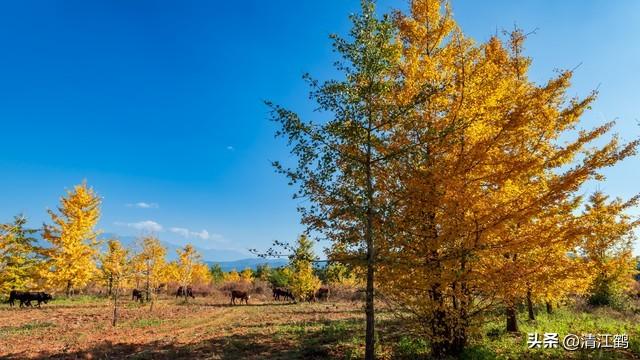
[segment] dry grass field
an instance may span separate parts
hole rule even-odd
[[[6,304],[0,305],[0,358],[15,359],[111,359],[116,358],[139,359],[249,359],[266,358],[281,359],[343,357],[346,353],[341,343],[359,343],[358,339],[351,339],[353,329],[361,326],[361,304],[351,302],[335,302],[295,304],[253,301],[248,305],[229,306],[226,299],[198,298],[187,303],[169,298],[159,300],[153,310],[127,300],[120,311],[120,321],[116,327],[111,326],[112,305],[105,300],[83,297],[72,300],[55,301],[41,308],[11,309]],[[349,351],[359,351],[355,345]]]
[[[199,297],[187,303],[180,299],[165,297],[159,300],[151,312],[149,307],[124,299],[120,312],[120,321],[116,327],[111,326],[112,306],[106,299],[82,296],[69,299],[58,299],[40,308],[11,308],[6,304],[0,304],[0,359],[330,359],[362,359],[364,354],[364,322],[362,303],[358,301],[340,300],[297,304],[271,301],[266,295],[257,295],[246,305],[231,306],[227,297],[218,293],[208,297]],[[567,305],[549,316],[539,309],[537,321],[526,321],[526,314],[520,313],[520,334],[505,333],[502,313],[488,318],[480,333],[476,334],[461,359],[640,359],[640,316],[637,311],[620,311],[607,308],[586,308]],[[629,335],[629,348],[613,351],[595,350],[567,352],[561,349],[547,349],[529,350],[526,345],[527,332],[555,331],[561,333],[625,333]],[[428,342],[410,338],[380,302],[378,318],[378,338],[377,351],[380,359],[429,359]]]

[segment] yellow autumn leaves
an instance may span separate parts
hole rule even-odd
[[[587,145],[609,132],[611,124],[578,133],[571,131],[595,98],[593,93],[582,99],[568,99],[564,93],[569,89],[572,71],[565,71],[540,86],[527,78],[530,59],[523,56],[525,35],[519,29],[509,34],[506,41],[494,36],[484,44],[476,44],[465,36],[453,21],[449,10],[438,0],[412,1],[411,13],[397,15],[398,37],[402,42],[402,55],[397,65],[398,97],[405,104],[425,87],[435,88],[426,101],[408,111],[391,130],[396,141],[415,144],[415,134],[421,134],[416,151],[378,172],[384,184],[379,191],[382,201],[400,205],[384,222],[394,227],[391,232],[381,226],[378,252],[383,260],[378,268],[379,286],[397,306],[412,314],[414,331],[429,338],[436,356],[454,355],[461,351],[485,311],[506,308],[508,317],[515,317],[515,307],[524,300],[553,302],[570,294],[582,294],[598,286],[593,274],[606,273],[604,282],[620,291],[619,283],[629,285],[634,267],[628,241],[636,224],[622,213],[624,206],[604,203],[601,195],[594,195],[582,216],[579,209],[584,205],[578,190],[586,181],[599,179],[599,171],[635,153],[638,141],[621,145],[615,136],[602,146],[588,149]],[[597,261],[597,253],[604,253],[605,261]],[[617,252],[611,250],[618,245],[624,250]]]
[[[532,59],[524,56],[526,34],[517,29],[479,44],[465,35],[453,19],[449,3],[442,0],[410,0],[409,11],[376,16],[373,2],[364,0],[361,14],[352,16],[353,27],[348,38],[335,37],[334,47],[341,56],[338,67],[343,76],[324,82],[312,80],[310,95],[327,121],[306,121],[294,112],[268,102],[273,120],[280,124],[277,135],[285,138],[296,161],[288,166],[278,162],[273,165],[296,186],[295,196],[301,199],[302,223],[333,243],[331,257],[366,272],[366,359],[374,358],[375,294],[381,294],[401,315],[407,331],[429,340],[432,357],[458,356],[478,330],[485,314],[500,312],[506,315],[510,331],[517,331],[517,305],[546,302],[552,309],[554,302],[574,294],[606,294],[624,291],[634,268],[629,256],[629,239],[636,224],[624,214],[626,207],[594,197],[585,202],[581,190],[591,181],[603,180],[601,170],[635,154],[639,141],[621,142],[615,135],[608,136],[614,123],[579,130],[581,118],[596,98],[595,92],[576,99],[568,96],[573,70],[560,71],[547,82],[533,82],[528,75]],[[598,261],[597,253],[604,253],[604,261]]]
[[[47,258],[42,269],[41,277],[47,281],[47,288],[64,289],[66,294],[70,295],[72,290],[79,287],[84,287],[96,273],[97,243],[97,233],[94,229],[100,217],[100,199],[90,187],[85,183],[75,186],[73,190],[68,191],[67,196],[62,198],[58,214],[53,211],[49,211],[53,224],[44,226],[43,236],[52,246],[46,250]]]
[[[208,284],[212,281],[209,269],[192,246],[188,245],[178,251],[178,260],[169,262],[166,259],[166,250],[157,237],[151,235],[140,238],[134,249],[124,248],[117,239],[106,239],[105,250],[101,254],[101,243],[98,239],[99,232],[95,229],[100,217],[101,198],[84,181],[67,192],[66,196],[62,197],[57,211],[49,211],[52,223],[44,226],[42,233],[45,241],[42,247],[36,246],[34,235],[37,230],[25,229],[26,219],[20,216],[13,223],[1,225],[0,230],[0,288],[4,294],[13,289],[23,290],[38,289],[63,293],[68,296],[79,290],[98,284],[106,288],[108,295],[115,294],[122,288],[133,287],[144,290],[152,301],[158,287],[169,282],[175,282],[185,286],[195,284]]]

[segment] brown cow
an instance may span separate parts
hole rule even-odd
[[[236,306],[235,299],[240,299],[240,304],[242,304],[243,299],[248,306],[248,300],[250,299],[250,295],[245,291],[236,290],[232,290],[231,293],[231,304]]]

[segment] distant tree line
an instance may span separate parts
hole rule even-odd
[[[133,249],[124,248],[117,239],[98,240],[99,231],[95,229],[100,217],[100,197],[84,182],[75,187],[62,197],[57,211],[49,211],[51,222],[40,229],[32,229],[27,227],[27,218],[23,215],[16,216],[12,222],[0,224],[0,294],[5,296],[12,290],[49,290],[69,296],[90,286],[104,287],[106,296],[116,295],[124,288],[136,288],[144,290],[148,299],[153,301],[156,290],[162,283],[173,282],[185,286],[196,284],[209,284],[212,278],[209,269],[192,245],[188,245],[177,251],[178,260],[166,261],[166,250],[155,235],[148,235],[140,237]],[[42,242],[38,243],[37,234],[41,234]],[[99,251],[104,243],[105,252]]]

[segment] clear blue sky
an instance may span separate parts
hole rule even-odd
[[[24,212],[36,227],[48,219],[45,210],[56,206],[63,191],[86,178],[104,199],[101,230],[126,235],[138,234],[140,228],[161,226],[160,238],[180,244],[190,241],[202,247],[240,249],[267,246],[274,239],[291,240],[302,230],[286,180],[273,172],[269,161],[288,157],[284,143],[273,138],[274,125],[268,121],[262,99],[270,99],[307,114],[311,108],[301,76],[306,71],[321,79],[333,76],[331,44],[327,36],[331,32],[344,33],[349,29],[348,14],[358,9],[359,1],[153,1],[26,1],[0,3],[0,221],[8,221],[15,213]],[[585,127],[607,119],[619,119],[617,130],[626,140],[638,136],[640,89],[640,1],[453,1],[454,14],[465,32],[481,42],[500,29],[511,29],[516,23],[526,31],[538,29],[527,44],[527,53],[535,58],[531,75],[537,81],[545,81],[556,68],[578,68],[571,95],[584,95],[597,86],[602,93],[593,110],[585,116]],[[638,192],[640,158],[633,158],[607,171],[608,181],[598,187],[615,196],[628,197]],[[380,9],[406,7],[405,1],[381,1]],[[584,191],[592,191],[598,186],[590,184]]]

